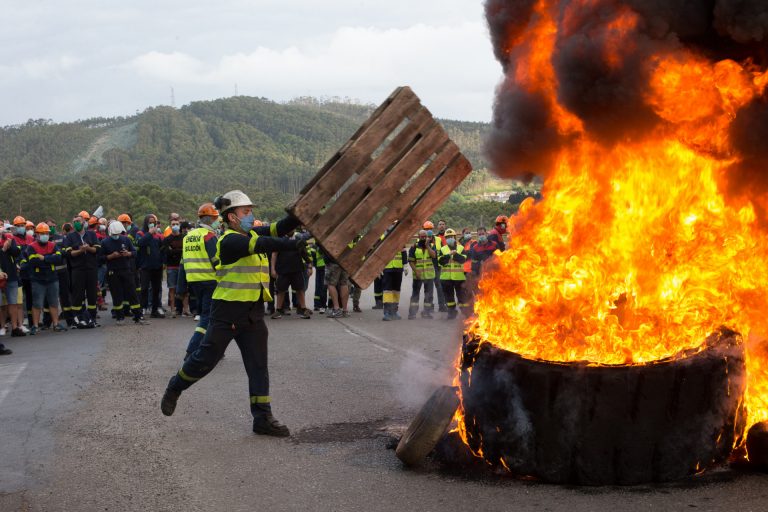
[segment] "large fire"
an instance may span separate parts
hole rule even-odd
[[[746,398],[750,424],[768,419],[768,355],[764,340],[768,332],[768,234],[761,226],[760,209],[748,199],[724,196],[726,171],[741,158],[730,140],[729,127],[744,106],[767,93],[768,72],[749,61],[712,61],[686,48],[667,53],[662,48],[643,64],[651,69],[645,101],[662,121],[640,136],[607,145],[593,138],[579,117],[567,109],[558,98],[559,83],[552,62],[558,32],[571,30],[570,12],[598,0],[577,0],[561,11],[554,0],[538,0],[524,30],[512,30],[506,51],[512,54],[506,74],[523,90],[543,95],[555,117],[557,133],[569,143],[559,146],[547,172],[542,201],[536,204],[525,203],[511,220],[512,230],[507,249],[481,280],[470,331],[484,341],[527,357],[553,361],[585,361],[610,364],[639,364],[667,357],[697,346],[721,325],[742,332],[747,342],[749,380]],[[630,8],[615,9],[613,19],[603,19],[599,36],[606,39],[601,59],[609,70],[618,65],[633,48],[635,31],[640,21]]]

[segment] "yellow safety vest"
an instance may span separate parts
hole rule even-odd
[[[187,281],[192,282],[212,281],[216,280],[216,276],[215,263],[211,261],[205,247],[205,237],[210,231],[203,227],[199,227],[188,232],[183,241],[183,263]]]
[[[384,269],[393,269],[400,270],[404,267],[402,259],[402,250],[396,254],[396,255],[387,265]]]
[[[420,271],[422,280],[429,280],[435,278],[435,271],[433,262],[427,250],[416,247],[414,253],[414,257],[415,267],[417,271]]]
[[[269,292],[269,260],[265,254],[257,253],[239,259],[231,264],[220,264],[216,272],[217,286],[213,294],[213,299],[226,301],[251,302],[262,300],[266,302],[270,301],[272,298]],[[228,236],[246,236],[229,228],[218,241],[216,257],[220,262],[221,243]],[[258,237],[256,233],[252,232],[248,248],[253,251]]]
[[[465,281],[466,277],[463,268],[463,263],[459,263],[451,259],[447,265],[441,265],[441,273],[440,278],[441,280],[456,281]],[[441,250],[441,254],[444,255],[450,254],[451,249],[448,245],[444,245]],[[457,254],[463,254],[463,246],[456,244],[456,250]]]

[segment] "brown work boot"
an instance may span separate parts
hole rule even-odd
[[[268,413],[263,416],[255,417],[253,423],[253,433],[278,437],[286,437],[290,436],[290,432],[288,428],[277,420],[271,413]]]

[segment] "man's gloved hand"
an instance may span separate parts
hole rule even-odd
[[[296,249],[299,253],[303,261],[308,263],[312,261],[311,255],[309,253],[307,246],[307,238],[301,238],[295,241],[295,245]]]

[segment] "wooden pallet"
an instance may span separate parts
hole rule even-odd
[[[287,210],[304,224],[318,242],[349,274],[354,283],[365,288],[376,278],[391,259],[472,170],[471,164],[409,87],[399,87],[390,96],[308,183]],[[382,240],[382,234],[397,220],[397,226]],[[358,235],[363,237],[352,247],[348,246]]]

